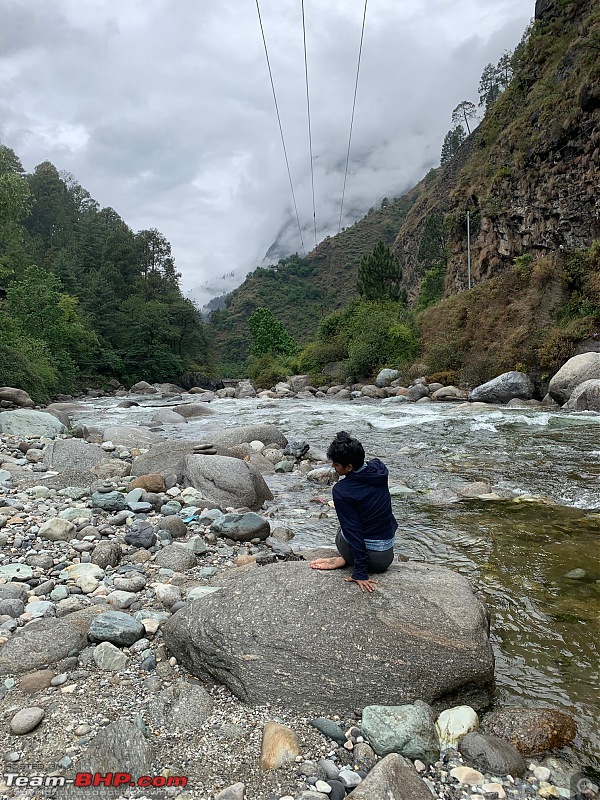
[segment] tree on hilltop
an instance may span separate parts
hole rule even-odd
[[[452,123],[455,127],[463,124],[463,119],[469,135],[471,134],[471,130],[469,122],[477,118],[477,113],[476,106],[471,102],[467,101],[463,101],[452,111]]]

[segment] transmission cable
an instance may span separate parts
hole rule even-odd
[[[306,88],[306,95],[307,107],[310,162],[312,193],[313,215],[315,246],[317,246],[317,236],[316,215],[315,196],[314,177],[313,156],[310,107],[309,85],[307,57],[306,30],[304,0],[301,1],[302,12],[303,43],[304,51],[305,78]]]
[[[344,179],[341,205],[338,232],[339,233],[341,229],[343,211],[347,178],[354,120],[361,61],[366,18],[368,0],[365,0],[361,34],[358,58],[356,77],[352,110],[347,155]]]
[[[259,0],[256,0],[256,5],[268,69],[273,96],[278,122],[287,169],[295,213],[297,221],[300,238],[304,255],[306,257],[306,250],[303,239],[293,184],[289,162],[278,104],[276,94],[272,72],[260,9]]]

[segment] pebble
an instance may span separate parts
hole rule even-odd
[[[15,714],[12,719],[10,724],[10,728],[13,733],[17,735],[24,735],[28,733],[38,726],[44,717],[45,713],[44,709],[36,706],[22,709]]]
[[[484,781],[484,777],[481,772],[465,766],[454,767],[450,772],[450,776],[452,777],[460,783],[471,785],[481,785]]]

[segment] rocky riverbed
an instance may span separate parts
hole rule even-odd
[[[569,797],[575,768],[551,757],[523,761],[519,753],[551,751],[574,736],[574,724],[563,714],[532,722],[524,708],[498,728],[482,719],[482,730],[497,731],[511,741],[499,761],[492,737],[461,755],[453,747],[441,750],[433,711],[403,704],[395,719],[372,713],[370,723],[356,711],[333,705],[319,722],[323,702],[299,712],[292,702],[245,705],[227,689],[192,675],[166,648],[162,627],[174,614],[218,590],[220,580],[286,563],[295,557],[290,545],[292,531],[278,522],[279,507],[276,496],[259,515],[249,510],[255,491],[257,507],[270,495],[250,468],[245,507],[206,504],[202,490],[186,485],[165,448],[159,471],[136,470],[135,463],[152,463],[152,450],[131,440],[122,444],[4,435],[0,440],[2,467],[0,495],[0,658],[2,705],[0,744],[5,770],[4,796],[19,798],[80,797],[82,789],[19,788],[8,775],[74,776],[78,771],[103,772],[113,769],[158,777],[156,790],[90,788],[94,796],[171,797],[224,800],[341,797],[351,790],[356,797],[376,799],[383,790],[423,792],[446,798]],[[294,480],[314,480],[316,508],[328,508],[330,473],[317,452],[315,462],[292,451],[286,458],[281,441],[261,442],[247,433],[247,446],[223,440],[209,451],[236,449],[239,464],[279,465],[286,460]],[[208,457],[206,442],[187,445],[190,459]],[[391,749],[408,757],[392,756],[381,731],[401,736]],[[472,711],[468,730],[476,730],[480,721]],[[534,732],[547,732],[547,740],[532,742]],[[247,593],[240,602],[250,606],[257,600]],[[187,776],[187,787],[175,785],[179,776]]]

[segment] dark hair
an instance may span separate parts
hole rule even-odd
[[[347,466],[351,464],[354,469],[359,469],[363,466],[365,459],[365,452],[361,443],[344,431],[336,433],[336,437],[329,447],[327,452],[327,456],[332,462]]]

